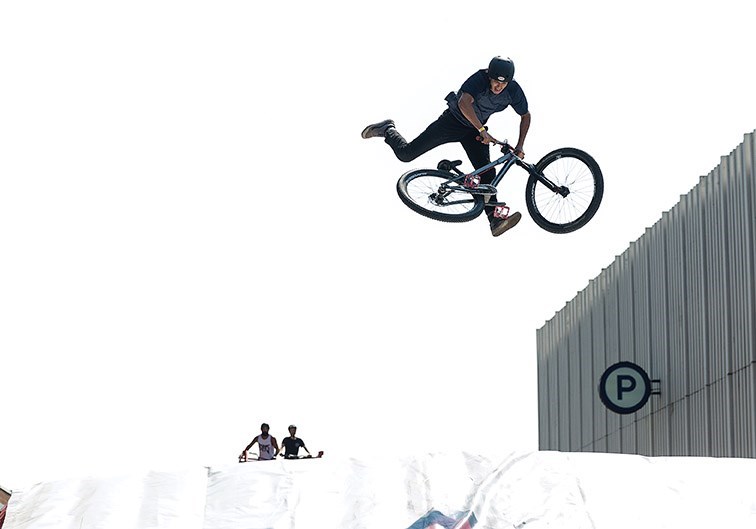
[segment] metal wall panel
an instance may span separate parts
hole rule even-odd
[[[638,441],[636,453],[640,455],[649,456],[653,455],[652,431],[652,415],[646,415],[641,418],[639,418],[636,424],[637,430],[637,439]]]
[[[594,411],[593,406],[596,398],[595,381],[593,367],[594,344],[592,338],[592,314],[589,310],[591,294],[590,289],[576,299],[580,308],[579,313],[580,317],[578,325],[580,340],[580,352],[582,364],[580,371],[580,378],[578,382],[580,390],[580,437],[577,451],[586,450],[586,446],[592,445],[594,437]]]
[[[606,438],[607,448],[607,453],[622,453],[621,448],[620,430],[614,430],[608,434]]]
[[[726,376],[709,386],[710,392],[710,399],[712,412],[710,425],[711,445],[711,451],[708,455],[714,457],[724,457],[733,456],[732,445],[732,424],[730,402],[730,383],[731,377]]]
[[[626,453],[637,454],[637,432],[635,414],[626,416],[622,416],[620,434],[620,453]]]
[[[730,181],[728,232],[730,240],[728,262],[728,270],[731,281],[732,310],[730,323],[732,336],[732,370],[735,371],[745,367],[752,362],[753,355],[753,317],[754,307],[751,302],[753,298],[753,285],[751,281],[753,234],[755,216],[750,201],[752,181],[740,177],[744,172],[745,146],[740,146],[727,160],[726,166]]]
[[[657,378],[653,372],[651,338],[651,310],[650,284],[649,245],[647,239],[641,238],[632,245],[633,279],[635,301],[633,305],[634,315],[635,355],[636,363],[644,367],[652,379]],[[653,410],[653,405],[647,405],[635,414],[636,419],[636,439],[637,447],[635,453],[647,455],[652,454],[652,423],[650,417]],[[653,396],[652,401],[658,397]]]
[[[552,363],[550,358],[554,350],[547,338],[551,332],[551,326],[545,326],[538,330],[536,339],[537,349],[538,398],[539,432],[539,448],[544,450],[550,446],[554,446],[550,439],[552,429],[550,426],[550,416],[551,406],[549,376],[550,367]]]
[[[616,271],[619,315],[618,322],[618,359],[635,361],[634,330],[634,313],[633,306],[634,294],[632,268],[632,249],[624,253],[616,262]],[[621,444],[620,451],[634,453],[636,449],[635,429],[634,424],[636,417],[632,415],[619,415],[621,432],[620,438]]]
[[[670,363],[673,367],[669,373],[669,381],[670,401],[677,402],[684,399],[688,392],[687,383],[687,343],[686,339],[687,325],[686,319],[684,221],[683,203],[679,203],[667,214],[666,221],[670,235],[667,241],[667,247],[669,252],[668,275],[668,305],[669,347]]]
[[[743,213],[742,196],[742,186],[736,172],[739,158],[738,154],[743,149],[739,149],[721,162],[723,178],[727,183],[725,188],[727,208],[726,214],[727,260],[727,274],[730,281],[730,317],[728,322],[730,330],[731,343],[730,356],[730,372],[734,372],[745,366],[743,346],[744,335],[741,330],[747,318],[747,308],[743,302],[746,294],[743,290],[744,279],[743,275],[745,259],[744,254],[748,251],[747,243],[744,239],[744,227],[739,221]]]
[[[688,451],[681,455],[700,456],[707,456],[710,452],[710,443],[709,436],[711,428],[708,411],[709,405],[709,396],[708,392],[705,388],[689,396],[688,400],[689,404],[690,436],[690,443]]]
[[[578,414],[573,414],[568,410],[568,420],[570,424],[568,451],[579,451],[581,446],[582,425],[581,420],[582,416],[581,389],[581,363],[582,353],[580,345],[579,326],[579,310],[580,300],[577,298],[571,302],[567,311],[569,330],[567,337],[567,347],[566,354],[569,367],[569,398],[570,408],[578,410]]]
[[[606,357],[606,363],[597,367],[598,372],[602,373],[610,366],[620,361],[619,348],[619,311],[617,273],[617,259],[605,271],[607,279],[605,298],[605,319],[606,333],[605,337]],[[608,452],[621,452],[621,443],[618,433],[621,426],[619,414],[610,412],[607,416],[607,434],[618,434],[607,436]]]
[[[648,243],[644,238],[631,245],[631,260],[634,264],[632,270],[633,288],[632,295],[634,299],[633,306],[633,317],[635,362],[643,367],[654,379],[653,368],[651,361],[651,325],[649,279]],[[637,414],[639,419],[651,413],[651,406],[642,409]]]
[[[538,331],[539,445],[541,449],[623,452],[656,456],[677,455],[756,457],[756,133],[751,133],[685,196],[655,224]],[[652,396],[648,405],[635,414],[621,416],[606,409],[598,397],[597,382],[607,367],[621,360],[631,360],[647,370],[652,379],[660,379],[661,394]]]
[[[633,267],[632,260],[634,243],[632,243],[630,249],[617,259],[615,265],[618,295],[617,301],[619,314],[618,321],[618,339],[617,346],[619,358],[631,360],[635,360],[634,312],[633,307],[634,302]]]
[[[699,187],[687,194],[683,199],[686,204],[686,210],[694,212],[686,218],[686,231],[685,235],[686,247],[687,301],[685,306],[687,326],[688,388],[688,395],[704,390],[710,380],[708,360],[708,342],[706,321],[707,313],[707,302],[705,293],[704,270],[704,258],[705,254],[702,216],[694,213],[701,210],[701,196],[703,188]]]
[[[668,405],[659,411],[651,415],[652,429],[652,452],[648,455],[657,456],[668,456],[672,455],[670,432],[670,410],[673,405]]]
[[[650,331],[651,353],[651,372],[653,376],[662,380],[662,398],[657,401],[656,405],[652,405],[652,411],[656,411],[665,406],[669,403],[669,363],[668,359],[669,343],[667,318],[668,314],[667,303],[668,292],[667,285],[667,271],[666,232],[665,225],[659,222],[651,229],[647,231],[645,237],[649,244],[649,266],[650,314],[651,326]]]
[[[747,199],[748,203],[743,221],[747,223],[748,231],[747,239],[749,244],[750,252],[747,256],[748,260],[743,266],[748,269],[746,287],[751,297],[746,301],[750,307],[750,322],[748,326],[750,349],[751,353],[750,362],[756,362],[756,226],[754,222],[748,222],[748,219],[756,219],[756,134],[746,135],[746,140],[743,145],[743,163],[741,169],[747,184]]]
[[[756,457],[756,436],[754,432],[755,424],[754,415],[756,411],[754,391],[756,383],[756,364],[752,364],[732,374],[733,438],[733,453],[741,457]]]
[[[717,168],[701,181],[706,188],[707,202],[702,210],[706,224],[705,236],[706,252],[706,297],[709,302],[708,322],[707,327],[710,332],[710,349],[709,353],[711,378],[710,383],[714,383],[724,378],[728,372],[728,364],[729,338],[727,330],[728,312],[728,284],[725,259],[726,240],[724,226],[723,199],[720,170]]]
[[[558,389],[558,410],[559,438],[558,445],[560,450],[568,451],[570,440],[570,430],[572,419],[569,385],[569,346],[568,335],[569,323],[568,319],[570,302],[566,311],[562,311],[559,316],[558,335],[557,342],[559,350],[557,358],[558,371],[559,375],[556,381]]]
[[[549,422],[550,418],[549,409],[549,396],[548,369],[549,355],[551,351],[547,338],[550,329],[547,327],[539,330],[536,337],[537,349],[537,361],[538,393],[538,419],[539,431],[538,436],[540,449],[545,449],[550,446],[549,439]]]
[[[555,326],[550,334],[549,344],[552,352],[549,356],[548,373],[548,403],[550,420],[549,425],[550,430],[549,441],[549,446],[558,449],[559,445],[559,407],[560,403],[559,388],[559,378],[558,359],[559,343],[557,338],[559,331],[559,321],[555,317],[552,321]]]
[[[650,403],[652,414],[652,455],[670,455],[670,441],[669,414],[665,411],[670,403],[669,368],[669,337],[667,319],[668,315],[667,262],[667,250],[666,246],[667,230],[666,223],[659,221],[651,229],[647,230],[644,239],[648,241],[649,251],[650,314],[651,326],[650,332],[651,352],[651,376],[661,380],[661,395],[657,397],[652,397]]]
[[[689,451],[688,437],[687,433],[688,427],[688,399],[682,399],[673,403],[667,410],[669,414],[670,426],[670,450],[669,455],[676,456],[687,455]]]
[[[602,274],[590,283],[591,303],[590,313],[593,323],[591,337],[593,344],[593,364],[592,369],[594,376],[592,387],[593,393],[593,414],[594,442],[589,451],[606,452],[607,447],[605,434],[608,428],[607,419],[609,412],[598,397],[598,383],[603,367],[607,365],[606,326],[604,295],[606,291],[607,278]]]

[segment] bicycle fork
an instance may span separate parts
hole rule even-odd
[[[516,163],[525,169],[548,189],[554,193],[566,198],[570,193],[569,187],[556,185],[532,165],[519,159]]]

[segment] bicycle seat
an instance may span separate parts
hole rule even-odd
[[[438,170],[446,171],[450,171],[454,168],[462,164],[462,160],[457,160],[451,161],[444,159],[439,162],[437,166]]]

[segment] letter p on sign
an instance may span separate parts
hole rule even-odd
[[[609,367],[602,375],[599,385],[599,395],[603,403],[612,411],[622,414],[628,414],[636,412],[646,404],[651,393],[651,382],[646,372],[639,366],[630,362],[620,362]]]

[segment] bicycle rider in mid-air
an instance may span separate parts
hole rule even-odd
[[[498,142],[489,133],[485,125],[491,115],[511,106],[521,118],[519,137],[513,153],[524,159],[523,145],[530,125],[531,118],[526,97],[520,85],[513,79],[515,69],[511,59],[498,56],[491,60],[487,69],[478,70],[465,81],[457,93],[451,92],[446,97],[448,108],[416,138],[408,143],[396,129],[394,121],[390,119],[367,126],[362,133],[362,138],[383,137],[400,161],[409,162],[434,148],[446,143],[460,142],[475,170],[491,162],[488,144]],[[494,206],[485,206],[492,235],[498,236],[516,225],[522,216],[518,211],[504,218],[494,217]],[[496,170],[492,168],[481,174],[481,183],[490,184],[495,176]],[[496,202],[496,197],[492,196],[489,200]]]

